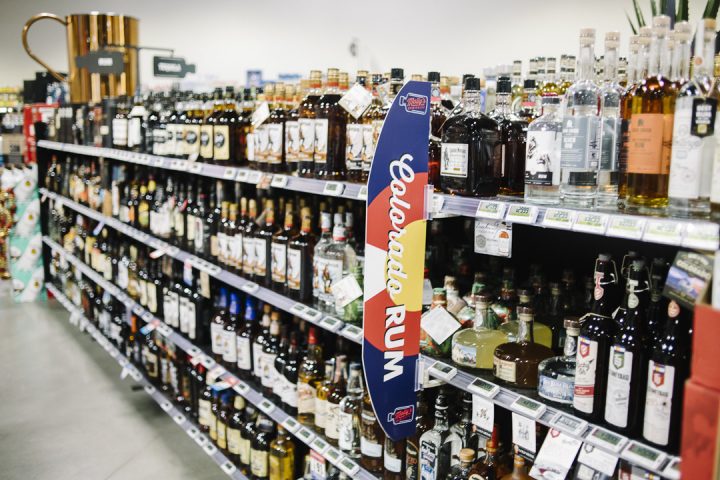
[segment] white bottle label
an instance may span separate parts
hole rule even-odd
[[[298,121],[287,121],[285,124],[285,155],[287,163],[293,163],[299,160],[300,137],[299,130],[299,125]]]
[[[547,131],[529,131],[527,135],[525,184],[538,185],[559,185],[560,181],[560,168],[561,132]]]
[[[576,357],[576,372],[574,392],[573,406],[580,411],[587,413],[592,413],[594,404],[595,383],[596,375],[598,343],[583,336],[578,337],[578,347]]]
[[[299,380],[297,384],[298,400],[298,404],[297,406],[299,414],[310,413],[315,413],[316,389],[310,385]]]
[[[130,148],[137,146],[141,144],[142,140],[141,118],[133,117],[128,120],[128,131],[127,146]]]
[[[273,354],[263,353],[263,374],[261,382],[263,387],[272,389],[273,385],[275,381],[274,372],[275,372],[274,363],[277,355]]]
[[[267,252],[267,239],[263,238],[255,238],[254,242],[255,250],[255,254],[254,271],[255,275],[262,277],[266,276],[267,268],[267,260],[266,256]]]
[[[299,134],[299,153],[298,155],[300,160],[312,160],[314,155],[315,135],[315,130],[314,119],[309,119],[303,118],[298,120]]]
[[[322,400],[316,397],[315,402],[315,424],[318,429],[322,430],[326,427],[327,407],[328,403],[327,400]]]
[[[225,350],[224,339],[223,326],[217,323],[213,322],[210,327],[211,333],[211,350],[213,354],[218,355],[222,355]]]
[[[209,400],[200,399],[198,402],[198,423],[203,426],[209,426],[210,421],[211,409],[211,404]]]
[[[267,162],[274,164],[280,164],[282,160],[283,146],[283,123],[273,123],[267,125],[268,139],[268,149]]]
[[[352,449],[355,442],[355,432],[353,428],[353,414],[344,412],[339,412],[339,434],[338,443],[341,450],[345,451],[349,451]]]
[[[494,357],[493,365],[494,367],[494,375],[503,380],[512,383],[516,382],[516,366],[515,362],[505,360]]]
[[[296,408],[298,405],[298,396],[297,383],[290,382],[289,380],[285,379],[286,384],[283,393],[283,402],[288,405]]]
[[[263,377],[263,357],[262,346],[257,343],[253,343],[252,347],[253,369],[254,374],[257,379],[261,381]]]
[[[627,426],[628,422],[630,387],[630,383],[632,379],[632,367],[633,353],[628,351],[625,347],[614,345],[610,349],[607,391],[605,410],[605,420],[609,423],[618,427],[623,428]]]
[[[314,163],[327,163],[328,120],[326,119],[315,119],[314,122],[315,131],[314,154]]]
[[[250,371],[252,367],[252,357],[250,343],[250,339],[246,337],[236,336],[237,356],[237,364],[239,369],[245,371]]]
[[[713,136],[699,137],[691,133],[694,97],[681,97],[677,99],[674,120],[669,185],[669,197],[674,198],[695,200],[701,198],[708,198],[710,194],[712,181],[713,160],[716,153],[716,141]]]
[[[247,237],[243,239],[242,246],[242,250],[243,254],[242,263],[243,272],[246,274],[250,274],[254,273],[254,268],[256,259],[255,256],[255,239],[251,237]]]
[[[331,439],[338,440],[339,436],[339,425],[340,405],[335,403],[328,402],[326,408],[327,408],[325,424],[325,435]]]
[[[188,326],[188,336],[191,340],[195,340],[197,338],[196,333],[196,307],[194,302],[188,301],[186,306],[187,308],[186,313],[188,321],[187,328]]]
[[[387,471],[396,473],[400,473],[402,468],[402,459],[389,455],[387,450],[384,455],[384,467]]]
[[[234,364],[238,361],[237,350],[237,345],[235,332],[231,330],[227,330],[223,329],[223,343],[225,348],[223,352],[223,361],[230,364]]]
[[[447,143],[443,143],[441,149],[441,175],[445,176],[465,178],[468,176],[468,145],[464,144]]]
[[[286,277],[288,289],[293,290],[299,290],[301,285],[301,251],[297,249],[287,248],[287,270]]]
[[[648,379],[646,395],[643,431],[643,437],[648,440],[659,445],[667,445],[669,440],[670,425],[673,397],[673,390],[675,379],[675,367],[656,363],[650,359],[648,367]]]
[[[112,119],[112,138],[114,147],[123,147],[127,146],[128,134],[128,122],[126,118],[120,119]]]
[[[346,166],[347,170],[353,170],[358,171],[362,169],[363,155],[364,151],[363,130],[364,125],[356,123],[348,123],[346,130]]]
[[[582,117],[570,116],[564,116],[563,121],[561,159],[561,167],[576,170],[587,170],[596,171],[599,167],[599,144],[601,131],[599,127],[599,117],[595,116],[586,116]]]
[[[271,270],[272,280],[275,282],[285,283],[286,279],[286,269],[287,249],[287,245],[273,242],[271,245]]]
[[[375,458],[380,458],[383,453],[383,446],[378,443],[373,442],[365,437],[361,437],[360,441],[361,451],[362,455]]]

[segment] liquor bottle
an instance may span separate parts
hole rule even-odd
[[[563,320],[566,333],[563,344],[564,348],[564,355],[549,358],[542,361],[538,367],[539,382],[538,387],[538,394],[542,397],[561,404],[571,405],[573,402],[576,362],[577,340],[580,330],[580,323],[578,317],[567,317]]]
[[[285,155],[286,169],[290,174],[297,174],[299,167],[300,135],[299,130],[299,94],[307,89],[297,90],[295,85],[287,85],[285,92],[285,111],[286,109],[284,155]],[[301,81],[301,84],[306,81]]]
[[[559,189],[561,170],[560,170],[562,130],[562,122],[559,115],[560,97],[552,95],[544,95],[541,102],[542,106],[541,115],[528,126],[525,166],[525,200],[532,203],[555,205],[560,203],[560,193]]]
[[[158,347],[154,340],[154,334],[150,332],[144,336],[145,340],[142,346],[142,365],[149,381],[155,385],[159,385],[159,354],[160,352]]]
[[[613,308],[617,305],[618,287],[618,281],[615,264],[609,254],[600,254],[596,261],[594,275],[595,280],[594,299],[592,310],[582,318],[576,360],[576,373],[574,390],[573,407],[580,416],[596,421],[602,417],[606,395],[607,369],[610,347],[615,331],[615,324],[611,316]]]
[[[463,392],[462,397],[462,408],[460,420],[451,426],[450,430],[458,435],[461,440],[460,448],[469,448],[474,452],[478,450],[479,444],[479,435],[472,422],[472,415],[473,403],[472,394],[467,392]],[[460,454],[460,450],[451,452],[454,460]]]
[[[199,159],[208,163],[212,163],[214,152],[214,136],[213,128],[216,123],[218,118],[224,111],[224,103],[222,99],[222,88],[214,88],[212,103],[212,108],[209,114],[205,115],[203,122],[200,127],[200,140]]]
[[[241,465],[240,459],[241,447],[241,429],[243,425],[243,417],[246,403],[243,397],[239,395],[235,395],[233,402],[233,407],[232,412],[228,421],[226,432],[228,459],[233,462],[236,466],[240,467]]]
[[[269,462],[269,480],[296,480],[295,467],[295,446],[292,438],[282,425],[278,425],[276,438],[270,443]]]
[[[128,122],[128,116],[129,110],[127,107],[127,97],[121,97],[118,101],[115,115],[111,122],[112,132],[112,144],[113,148],[122,149],[127,149]]]
[[[247,404],[245,408],[243,425],[240,431],[241,436],[240,443],[240,470],[246,474],[251,473],[251,453],[253,440],[257,437],[258,431],[256,424],[258,413],[256,407],[251,404]]]
[[[270,314],[272,308],[270,304],[264,303],[266,304],[262,304],[262,314],[259,327],[252,341],[252,353],[253,375],[256,382],[261,383],[263,376],[264,361],[263,354],[263,349],[269,337],[270,319]]]
[[[383,472],[384,465],[383,458],[383,452],[385,441],[385,434],[375,414],[368,391],[363,393],[360,421],[360,465],[374,475],[381,475]]]
[[[267,130],[268,140],[268,146],[265,165],[268,171],[276,173],[286,171],[285,154],[285,125],[287,112],[286,112],[284,103],[285,95],[285,86],[281,82],[275,85],[273,98],[267,100],[272,100],[272,104],[270,110],[270,116],[264,124]]]
[[[240,327],[240,306],[237,292],[231,292],[229,298],[229,305],[225,323],[222,331],[224,350],[222,354],[222,361],[226,368],[235,371],[238,366],[238,349],[237,332]]]
[[[280,339],[280,311],[272,311],[270,317],[270,324],[268,336],[262,350],[262,375],[261,382],[263,395],[267,398],[271,398],[273,394],[273,386],[277,380],[274,375],[275,369],[275,361],[277,357]]]
[[[525,459],[521,456],[519,454],[515,454],[513,464],[513,471],[507,474],[500,478],[500,480],[530,480],[533,478],[528,475],[527,465],[526,467],[525,463]]]
[[[213,163],[224,165],[241,165],[242,154],[239,150],[243,147],[240,138],[240,117],[236,111],[235,100],[235,92],[233,87],[229,86],[225,88],[223,99],[223,112],[217,117],[213,126]]]
[[[327,401],[328,397],[334,388],[335,359],[330,359],[325,361],[324,366],[324,379],[318,385],[314,402],[314,426],[316,430],[322,433],[324,432],[326,426],[327,410]]]
[[[524,194],[524,182],[525,172],[524,165],[526,153],[526,132],[528,128],[528,122],[514,114],[511,110],[511,82],[508,76],[500,76],[497,81],[496,94],[496,106],[488,115],[497,122],[497,133],[499,141],[495,148],[501,151],[494,167],[494,174],[499,180],[499,194],[516,196]]]
[[[419,390],[417,393],[416,430],[415,434],[406,439],[405,458],[406,473],[405,478],[408,480],[417,480],[420,478],[419,467],[420,439],[424,433],[432,428],[433,421],[427,399],[427,394],[425,390]]]
[[[348,116],[346,130],[346,148],[345,161],[346,177],[348,181],[355,182],[361,182],[363,174],[364,138],[364,125],[365,121],[362,114],[356,118],[352,116]],[[356,76],[356,84],[361,86],[367,89],[369,84],[368,72],[364,70],[359,70]]]
[[[180,325],[182,329],[184,319],[187,330],[186,330],[189,340],[196,344],[201,345],[206,344],[207,340],[206,336],[209,331],[209,323],[211,311],[208,307],[206,299],[199,293],[200,281],[194,279],[191,274],[185,281],[184,295],[180,301]]]
[[[198,421],[201,431],[207,434],[210,430],[212,411],[212,404],[213,396],[212,381],[204,386],[198,400],[197,415]]]
[[[254,150],[254,162],[256,167],[263,172],[268,170],[267,158],[269,153],[269,140],[267,119],[260,124],[254,123],[253,128]],[[266,84],[262,90],[258,89],[256,107],[256,112],[267,109],[268,113],[270,110],[270,104],[274,95],[275,84]]]
[[[186,107],[186,112],[183,130],[184,134],[184,140],[180,155],[184,158],[194,161],[199,157],[200,137],[200,126],[203,116],[201,95],[190,94]]]
[[[476,454],[475,450],[468,448],[464,448],[460,450],[459,457],[460,463],[452,467],[447,478],[450,480],[468,480]]]
[[[324,287],[324,292],[321,292],[320,299],[326,311],[333,312],[341,318],[344,318],[344,308],[337,303],[333,290],[333,286],[345,277],[351,274],[357,263],[356,251],[348,244],[347,239],[346,227],[342,222],[342,216],[336,215],[332,242],[325,250],[323,255],[324,259],[324,270],[322,273],[322,279]]]
[[[472,328],[461,329],[454,334],[452,340],[452,360],[457,364],[468,368],[493,369],[493,353],[498,345],[507,342],[507,335],[497,329],[498,323],[496,315],[490,307],[491,297],[485,294],[481,294],[476,297],[474,322]]]
[[[642,435],[645,440],[659,448],[672,453],[677,453],[679,445],[683,396],[683,388],[689,373],[689,351],[690,339],[688,333],[692,320],[692,314],[683,310],[673,299],[668,302],[667,315],[662,336],[651,346],[647,375],[647,382]]]
[[[214,358],[216,362],[221,363],[225,349],[225,338],[224,331],[227,319],[228,312],[227,309],[228,303],[227,296],[227,289],[222,286],[214,308],[215,312],[210,324],[211,350]]]
[[[277,348],[277,354],[274,361],[271,374],[273,378],[271,397],[276,404],[281,405],[285,390],[287,389],[287,383],[283,374],[286,365],[289,352],[289,325],[285,324],[280,326],[280,331],[279,342]]]
[[[142,95],[138,91],[134,97],[133,103],[132,107],[127,115],[127,149],[136,152],[143,152],[145,148],[145,136],[149,133],[145,130],[148,114]]]
[[[373,100],[370,106],[363,115],[363,145],[364,151],[362,165],[362,172],[359,182],[364,183],[367,181],[374,156],[381,129],[386,114],[383,110],[383,105],[380,99],[378,88],[383,80],[381,74],[372,74],[371,79],[371,84]]]
[[[545,80],[540,88],[537,89],[537,96],[551,95],[556,96],[560,95],[560,89],[556,75],[557,68],[556,67],[557,59],[554,57],[548,57],[546,60],[546,69]]]
[[[257,420],[257,432],[251,443],[250,458],[250,472],[253,479],[259,480],[269,478],[269,459],[270,445],[275,437],[275,427],[272,421],[260,413]]]
[[[693,79],[688,81],[690,60],[690,33],[676,30],[674,34],[676,43],[673,64],[682,69],[676,74],[682,83],[676,100],[674,121],[669,183],[669,213],[674,216],[705,217],[710,216],[710,200],[716,144],[713,138],[714,130],[713,118],[715,118],[720,92],[712,75],[716,21],[712,19],[703,19],[702,26],[695,41],[695,48],[693,66]]]
[[[301,209],[301,230],[292,236],[287,244],[287,287],[286,292],[289,297],[302,302],[307,302],[312,298],[313,288],[313,253],[315,245],[315,238],[312,234],[311,229],[311,223],[312,219],[309,207],[305,207]]]
[[[305,425],[313,427],[315,420],[315,400],[317,396],[317,390],[322,380],[320,363],[322,360],[322,347],[318,343],[315,327],[311,326],[308,333],[308,343],[307,350],[298,371],[297,388],[298,401],[297,402],[298,413],[297,417],[299,422]]]
[[[225,390],[220,395],[220,401],[217,418],[217,439],[216,443],[219,449],[226,454],[228,451],[227,433],[231,412],[231,403],[233,398],[233,394],[231,390]]]
[[[501,478],[505,474],[509,473],[509,469],[503,461],[498,457],[498,431],[496,425],[493,429],[491,436],[487,441],[485,447],[486,455],[479,461],[474,464],[469,473],[468,479],[472,480],[491,479]]]
[[[318,100],[315,109],[316,114],[314,124],[315,129],[314,162],[314,177],[326,180],[344,180],[345,172],[346,128],[348,117],[347,111],[338,104],[342,94],[338,90],[339,82],[338,69],[330,68],[327,73],[327,87],[323,94]]]
[[[297,233],[293,225],[294,221],[294,217],[291,203],[287,203],[285,207],[286,209],[285,215],[284,228],[275,232],[272,238],[270,252],[271,274],[271,284],[274,290],[278,292],[284,292],[286,288],[288,265],[287,263],[288,253],[287,247],[289,242]]]
[[[451,466],[453,450],[459,451],[461,443],[460,437],[454,432],[449,429],[448,420],[448,404],[445,392],[441,390],[437,397],[435,405],[435,422],[433,428],[422,435],[420,441],[420,479],[425,480],[435,480],[445,479],[449,473]]]
[[[629,269],[625,296],[621,305],[615,312],[614,319],[618,327],[609,352],[607,390],[604,420],[624,434],[634,435],[639,424],[639,409],[642,404],[642,398],[645,382],[645,347],[643,331],[645,311],[649,302],[649,283],[644,261],[639,259],[633,261]]]
[[[290,342],[286,361],[282,371],[282,375],[283,379],[281,380],[284,384],[281,401],[287,413],[292,416],[297,416],[298,398],[298,390],[297,386],[298,382],[299,366],[302,360],[300,348],[297,336],[297,332],[293,331],[290,335]]]
[[[650,47],[648,76],[633,93],[631,103],[631,113],[628,138],[627,193],[625,208],[651,214],[665,209],[668,203],[668,181],[672,140],[673,117],[677,92],[675,84],[669,78],[669,69],[670,63],[668,41],[670,26],[670,17],[663,15],[653,17],[652,41]]]
[[[340,405],[346,393],[347,368],[348,364],[346,355],[338,355],[335,360],[335,368],[333,380],[333,387],[330,391],[327,397],[325,428],[324,432],[326,437],[331,444],[337,446],[340,433]]]
[[[257,210],[256,199],[249,199],[248,215],[242,235],[242,274],[248,279],[254,279],[255,267],[257,262],[257,258],[255,242],[255,236],[258,226],[256,222]]]
[[[313,285],[313,299],[314,303],[320,303],[324,294],[324,287],[322,275],[326,268],[324,254],[332,239],[331,228],[332,230],[332,218],[330,213],[321,210],[321,220],[320,224],[321,230],[321,234],[319,240],[314,246],[312,259],[313,263],[313,275],[312,279]]]
[[[537,82],[535,78],[526,78],[523,83],[523,87],[522,100],[520,106],[520,110],[518,113],[518,117],[525,119],[529,122],[532,122],[537,116]]]
[[[254,169],[254,159],[252,150],[254,147],[252,117],[255,99],[253,94],[254,88],[246,88],[237,94],[236,99],[237,104],[241,106],[241,110],[237,113],[239,114],[238,123],[237,145],[235,161],[238,166],[249,166]]]
[[[493,371],[496,378],[515,386],[535,388],[538,382],[538,366],[541,361],[554,355],[549,347],[534,342],[533,320],[534,312],[531,306],[519,306],[517,310],[518,314],[518,332],[516,342],[511,342],[500,345],[495,349]]]
[[[646,342],[649,351],[658,341],[661,335],[664,322],[664,316],[667,310],[668,299],[661,294],[663,290],[667,276],[669,266],[666,260],[658,257],[653,259],[650,270],[650,300],[645,315],[646,319],[646,323],[643,329],[646,337]]]
[[[304,177],[313,177],[315,169],[314,165],[315,131],[316,107],[322,93],[321,88],[322,83],[321,78],[322,73],[318,70],[311,70],[310,75],[309,91],[307,95],[300,104],[298,116],[299,140],[300,141],[298,175]]]
[[[499,149],[495,153],[494,146],[500,141],[497,132],[497,123],[480,112],[480,80],[473,77],[466,81],[463,97],[461,113],[451,114],[443,126],[440,174],[440,185],[442,190],[447,193],[468,196],[493,196],[497,194],[499,186],[495,167],[498,162]]]
[[[347,394],[340,403],[339,424],[339,435],[338,444],[340,449],[350,457],[355,459],[360,458],[361,452],[361,424],[363,396],[364,392],[362,367],[360,363],[356,362],[351,362],[349,369],[349,375],[347,387]]]
[[[268,287],[272,285],[272,240],[274,235],[280,231],[278,226],[275,223],[275,212],[273,199],[267,199],[265,206],[265,225],[256,232],[254,237],[255,251],[255,256],[254,275],[256,280]]]
[[[598,190],[597,205],[602,208],[616,209],[618,200],[618,164],[622,138],[621,129],[622,119],[620,113],[620,103],[625,92],[623,88],[618,82],[618,50],[620,42],[620,32],[607,32],[605,36],[605,42],[604,65],[603,69],[604,81],[601,87],[601,127],[600,162],[598,176]]]
[[[235,227],[233,232],[228,231],[228,235],[231,246],[231,256],[230,269],[239,274],[244,274],[243,269],[243,262],[244,248],[243,243],[244,235],[248,220],[248,201],[246,197],[241,197],[239,203],[239,211],[235,223]]]
[[[601,133],[599,112],[601,101],[600,90],[593,80],[595,30],[590,28],[580,30],[579,71],[576,81],[566,92],[567,106],[563,121],[561,160],[561,175],[560,190],[563,203],[576,207],[591,208],[595,206],[598,186],[597,179],[600,157],[599,144]]]
[[[383,451],[383,480],[403,480],[406,474],[405,467],[405,451],[406,439],[395,441],[386,436]]]

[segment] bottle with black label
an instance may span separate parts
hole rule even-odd
[[[450,471],[452,460],[452,450],[460,451],[461,439],[456,432],[450,430],[448,422],[448,402],[445,392],[441,391],[437,397],[435,405],[435,422],[433,428],[422,435],[420,439],[420,460],[419,464],[420,476],[421,480],[438,480],[446,478]]]
[[[231,292],[229,298],[228,314],[222,330],[224,349],[222,356],[223,365],[231,371],[236,370],[238,360],[237,351],[237,341],[236,337],[240,322],[240,306],[237,292]]]

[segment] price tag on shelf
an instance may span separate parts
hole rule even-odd
[[[539,418],[544,412],[547,407],[543,404],[524,396],[520,396],[510,405],[510,409],[523,415],[525,415],[535,419]]]
[[[571,210],[567,210],[558,208],[548,208],[545,212],[542,222],[542,226],[559,229],[571,230],[576,219],[577,213]]]
[[[586,438],[586,441],[597,446],[613,452],[619,454],[622,449],[629,439],[625,437],[597,426],[595,426],[591,432]]]
[[[512,442],[518,447],[518,454],[531,461],[535,460],[536,444],[536,423],[533,419],[512,411]]]
[[[302,316],[304,315],[307,308],[304,304],[300,303],[295,303],[290,309],[290,313],[297,316]]]
[[[672,480],[680,480],[680,458],[674,457],[670,459],[667,465],[662,472],[663,476]]]
[[[144,388],[145,392],[149,395],[152,395],[156,390],[154,386],[150,385],[146,385]]]
[[[308,307],[304,313],[303,316],[304,319],[313,323],[317,323],[317,320],[318,322],[322,315],[323,314],[319,311]]]
[[[143,154],[140,157],[140,163],[145,164],[143,165],[148,165],[151,163],[152,159],[149,155]]]
[[[275,409],[275,405],[266,399],[261,401],[258,405],[259,409],[268,415],[271,412]]]
[[[148,322],[153,319],[153,316],[151,312],[144,312],[142,315],[142,319],[147,322]]]
[[[445,198],[444,195],[440,194],[433,194],[432,201],[432,215],[436,215],[441,212],[444,205]]]
[[[697,223],[693,222],[687,224],[685,231],[685,235],[682,242],[682,246],[696,249],[713,251],[719,249],[720,225],[713,223]]]
[[[632,216],[620,215],[615,215],[610,218],[607,230],[606,235],[621,238],[625,238],[637,240],[641,240],[645,226],[647,220],[645,218]]]
[[[344,457],[337,465],[343,472],[350,476],[350,478],[354,478],[355,474],[360,470],[360,466],[355,462],[348,457]]]
[[[177,414],[173,416],[173,420],[179,425],[181,425],[186,422],[186,418],[184,415],[177,413],[179,414]]]
[[[324,184],[323,193],[324,195],[335,196],[341,196],[344,191],[345,185],[342,183],[329,181]]]
[[[311,442],[310,447],[312,448],[321,454],[324,454],[326,450],[330,447],[330,445],[320,437],[317,437]]]
[[[234,179],[236,175],[236,171],[235,168],[231,167],[227,167],[224,171],[223,176],[224,179],[229,180]]]
[[[325,458],[329,460],[333,465],[337,465],[342,457],[342,453],[338,450],[332,447],[328,447],[324,454]]]
[[[271,180],[270,186],[274,188],[285,188],[287,185],[289,180],[287,175],[283,175],[277,174],[272,177],[272,182]]]
[[[530,477],[538,479],[566,478],[573,465],[573,462],[582,443],[582,441],[558,430],[551,428],[548,432],[543,442],[530,472]]]
[[[647,221],[647,225],[642,240],[650,242],[673,245],[680,245],[682,242],[682,236],[684,224],[681,222],[669,220],[656,220],[652,219]]]
[[[295,433],[301,426],[299,422],[292,417],[287,417],[282,423],[283,427],[287,430],[292,433]]]
[[[574,223],[572,230],[579,232],[597,234],[601,235],[605,234],[609,220],[609,215],[604,213],[584,212],[579,212]]]
[[[210,442],[207,442],[203,448],[203,449],[207,455],[211,456],[215,454],[218,450],[216,446]]]
[[[621,457],[635,464],[642,466],[651,470],[659,470],[666,458],[666,455],[660,451],[635,441],[630,441],[630,442],[621,454]]]
[[[481,200],[478,204],[475,216],[479,218],[483,218],[495,220],[503,220],[507,206],[504,203],[495,201]]]
[[[247,282],[240,287],[240,288],[247,293],[252,294],[256,292],[259,288],[259,284],[252,282]]]
[[[202,447],[209,443],[209,442],[208,438],[204,435],[202,434],[198,434],[194,439],[197,444]]]
[[[237,384],[232,387],[234,391],[243,396],[247,395],[248,391],[249,392],[250,388],[246,383],[242,382],[238,382]]]
[[[342,330],[341,334],[352,341],[356,343],[362,343],[363,333],[362,329],[356,326],[352,325],[347,325]]]
[[[344,323],[339,320],[330,316],[326,316],[320,321],[320,326],[329,331],[335,332],[341,328]]]
[[[163,411],[168,412],[172,407],[172,403],[166,400],[161,403],[160,406],[163,410]]]
[[[207,369],[211,369],[212,368],[216,365],[216,363],[210,356],[205,354],[201,358],[201,362]]]
[[[202,352],[199,348],[195,346],[191,346],[191,347],[187,349],[187,353],[192,357],[196,357],[200,355]]]
[[[618,460],[617,456],[607,452],[593,445],[586,443],[584,443],[581,448],[578,457],[578,461],[580,464],[588,467],[595,471],[599,472],[608,476],[608,478],[614,475]],[[588,472],[590,476],[582,478],[592,478],[592,472]]]
[[[194,162],[190,167],[189,170],[190,172],[195,174],[199,174],[202,172],[203,168],[203,164],[198,162]]]
[[[363,185],[359,190],[356,198],[359,200],[367,200],[368,194],[368,190],[367,185]]]
[[[136,369],[134,369],[130,371],[130,373],[131,377],[137,382],[138,382],[142,381],[143,378],[141,373]]]
[[[162,167],[164,163],[164,160],[165,159],[157,157],[159,158],[155,158],[154,162],[154,166],[158,167]]]
[[[510,206],[505,216],[505,221],[513,223],[528,224],[533,224],[536,222],[539,212],[538,206],[522,205],[515,204]]]
[[[230,476],[234,474],[238,468],[229,460],[225,462],[220,466],[224,473],[225,473]]]
[[[587,427],[588,426],[588,422],[576,417],[563,412],[558,412],[550,421],[551,426],[557,429],[571,434],[575,436],[580,437]]]
[[[468,386],[467,389],[471,392],[490,399],[494,398],[498,394],[500,390],[499,386],[479,378],[474,379]]]
[[[442,362],[437,361],[430,367],[429,372],[434,376],[442,379],[446,381],[449,381],[456,376],[458,372],[456,368]]]
[[[190,438],[194,439],[198,436],[200,432],[199,431],[196,427],[192,426],[186,430],[186,432]]]
[[[251,170],[248,175],[247,182],[252,184],[256,184],[256,185],[261,181],[262,177],[262,172],[254,170]]]
[[[494,404],[492,401],[477,395],[472,396],[473,401],[472,412],[472,423],[477,426],[481,434],[490,437],[492,434],[494,423]]]
[[[178,164],[177,169],[181,171],[185,171],[189,168],[190,164],[187,160],[180,160]]]
[[[315,435],[312,431],[305,427],[302,427],[301,429],[296,432],[296,436],[301,439],[304,443],[309,444],[314,439]]]
[[[248,180],[249,171],[245,169],[239,169],[236,176],[235,180],[239,182],[247,182]]]

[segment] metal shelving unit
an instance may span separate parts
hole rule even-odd
[[[590,444],[605,452],[673,480],[679,478],[679,457],[669,455],[639,441],[630,439],[597,425],[587,422],[536,398],[530,398],[514,389],[507,388],[492,381],[458,369],[450,364],[422,355],[419,366],[422,372],[468,392],[485,397],[496,405],[530,418]],[[320,327],[343,336],[356,343],[362,344],[362,330],[270,290],[248,281],[211,263],[193,256],[152,236],[124,224],[68,199],[41,188],[42,195],[61,201],[78,212],[165,252],[180,261],[188,261],[195,267],[206,272],[215,278],[292,314],[297,315]],[[83,263],[80,268],[92,278],[108,283]],[[63,249],[50,239],[44,239],[52,247]],[[192,345],[179,335],[179,342]],[[156,319],[159,328],[169,328]],[[154,321],[151,314],[148,321]]]
[[[202,433],[196,425],[181,412],[159,391],[146,378],[83,314],[74,304],[51,283],[46,283],[46,287],[70,314],[70,323],[76,326],[82,331],[87,332],[123,369],[123,373],[129,376],[143,387],[145,391],[178,426],[203,449],[206,454],[231,478],[237,480],[248,480],[226,456],[217,448],[207,436]]]

